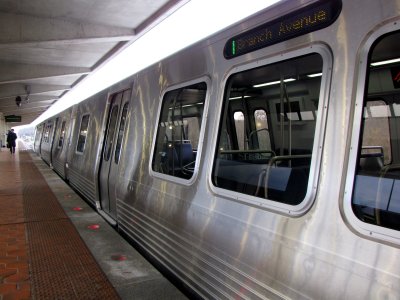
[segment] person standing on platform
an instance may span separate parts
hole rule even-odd
[[[11,154],[14,154],[15,152],[16,142],[17,136],[13,129],[11,129],[8,134],[7,137],[7,141]]]

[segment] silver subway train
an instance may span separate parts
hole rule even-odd
[[[175,278],[194,295],[207,299],[400,299],[400,0],[292,0],[279,3],[155,64],[52,117],[37,126],[34,150],[112,224],[155,262]]]

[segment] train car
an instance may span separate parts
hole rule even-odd
[[[64,162],[68,167],[68,181],[110,222],[158,265],[197,297],[207,299],[400,299],[400,28],[400,0],[367,1],[355,0],[307,0],[303,1],[283,1],[171,56],[135,74],[72,108],[68,152]],[[63,132],[59,124],[55,131]]]

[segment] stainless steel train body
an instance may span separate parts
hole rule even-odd
[[[400,0],[330,1],[285,1],[149,67],[41,124],[37,129],[40,153],[45,160],[106,217],[148,254],[201,298],[216,299],[400,299],[400,120],[400,68],[395,59],[400,58]],[[54,134],[45,132],[53,123]]]

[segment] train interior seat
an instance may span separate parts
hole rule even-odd
[[[246,194],[274,200],[280,202],[293,205],[300,203],[304,198],[306,194],[310,165],[310,158],[298,159],[302,162],[293,163],[297,159],[292,159],[292,164],[286,162],[281,166],[274,166],[267,163],[257,163],[240,161],[218,158],[214,175],[214,181],[216,186],[227,189]]]
[[[390,223],[397,224],[395,219],[400,217],[400,179],[393,178],[389,173],[381,176],[361,175],[360,174],[355,177],[353,200],[353,209],[356,215],[357,215],[363,220],[367,222],[382,224],[385,222],[385,226],[391,227]]]
[[[386,221],[385,226],[390,227],[397,222],[393,219],[400,217],[400,176],[399,172],[400,168],[398,164],[394,163],[384,165],[384,159],[383,148],[376,152],[361,153],[359,160],[358,171],[355,179],[353,193],[353,208],[356,215],[362,220],[376,224],[381,224]]]
[[[168,172],[171,176],[172,174],[179,175],[179,177],[185,177],[189,175],[193,174],[194,169],[194,165],[196,157],[196,153],[193,150],[191,142],[187,140],[184,141],[176,141],[172,144],[165,145],[166,151],[165,150],[166,156],[165,160],[167,161],[168,167]]]
[[[383,153],[364,153],[360,155],[359,164],[359,170],[363,172],[380,172],[381,170],[384,166],[384,162]]]

